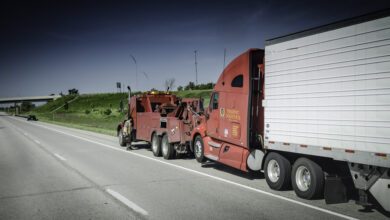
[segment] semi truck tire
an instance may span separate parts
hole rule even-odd
[[[173,158],[174,156],[174,152],[175,152],[173,144],[169,143],[168,137],[169,136],[165,134],[162,139],[161,148],[163,157],[168,160]]]
[[[272,152],[267,155],[265,162],[265,167],[264,172],[266,180],[267,183],[270,188],[276,190],[282,190],[287,189],[291,187],[291,164],[289,160],[288,160],[283,156],[277,153],[273,152]]]
[[[161,137],[159,137],[155,132],[152,137],[152,141],[151,145],[153,154],[155,157],[160,157],[161,155]]]
[[[206,160],[206,158],[204,156],[204,146],[202,138],[200,135],[197,135],[195,138],[194,145],[193,150],[194,148],[194,153],[196,160],[200,163],[205,162]]]
[[[320,198],[323,196],[324,184],[324,173],[322,169],[318,164],[311,160],[306,158],[300,158],[294,163],[292,171],[292,185],[295,192],[299,197],[306,199],[311,199]]]
[[[123,129],[119,130],[118,137],[120,146],[126,146],[125,140],[122,130]]]

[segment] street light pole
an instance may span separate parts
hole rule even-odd
[[[137,85],[138,83],[138,71],[137,62],[134,56],[130,54],[130,56],[134,62],[136,67],[136,85],[135,88],[137,92],[138,89]]]
[[[195,58],[195,66],[196,80],[196,85],[198,85],[198,79],[197,64],[197,50],[194,50]]]

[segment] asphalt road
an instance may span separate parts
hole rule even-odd
[[[361,207],[352,202],[327,206],[323,200],[310,201],[299,199],[292,190],[280,192],[269,189],[261,173],[248,174],[217,163],[208,163],[201,165],[191,158],[184,158],[167,161],[162,158],[156,158],[148,148],[128,151],[120,147],[115,137],[39,122],[8,116],[0,113],[0,219],[300,219],[387,219],[386,215],[374,209],[370,212],[362,212]]]

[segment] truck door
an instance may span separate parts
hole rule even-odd
[[[220,116],[219,109],[219,94],[218,92],[214,92],[210,100],[209,111],[209,118],[207,124],[207,132],[209,136],[214,138],[218,138],[219,130],[219,114]]]
[[[209,111],[209,117],[207,123],[207,133],[209,137],[205,140],[207,142],[207,146],[208,146],[205,150],[205,154],[209,158],[214,160],[218,160],[219,153],[221,145],[220,141],[217,140],[220,138],[219,130],[220,122],[220,95],[218,92],[214,92],[210,100]]]

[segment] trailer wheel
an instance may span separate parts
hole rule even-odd
[[[161,147],[162,151],[163,158],[168,160],[173,158],[175,150],[173,144],[169,143],[168,137],[169,136],[165,134],[162,139]]]
[[[292,185],[294,190],[298,197],[309,199],[319,198],[323,196],[324,184],[324,173],[321,167],[316,163],[306,158],[300,158],[293,164],[292,175]]]
[[[119,130],[118,137],[120,146],[126,146],[125,140],[122,130]]]
[[[194,152],[194,153],[196,160],[200,163],[204,162],[207,159],[204,156],[204,146],[202,138],[200,135],[197,135],[194,142],[194,148],[193,146]]]
[[[155,132],[152,137],[152,151],[154,155],[154,156],[159,157],[161,156],[161,137],[159,137]]]
[[[291,184],[291,164],[289,160],[288,160],[283,156],[277,153],[272,152],[267,155],[265,162],[265,168],[264,170],[266,181],[269,187],[275,190],[282,190],[290,188]]]

